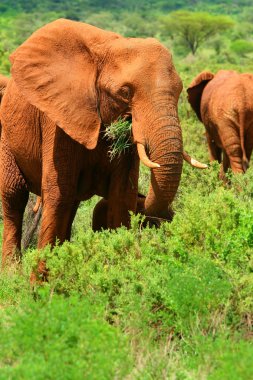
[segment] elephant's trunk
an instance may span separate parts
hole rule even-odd
[[[148,115],[156,115],[154,119],[144,122],[146,126],[144,136],[140,136],[141,130],[133,123],[133,130],[134,136],[137,142],[141,142],[145,147],[150,160],[154,163],[159,164],[161,167],[154,167],[151,171],[151,181],[149,191],[145,203],[145,214],[149,216],[153,216],[166,219],[169,218],[169,209],[177,191],[179,185],[182,169],[183,154],[182,149],[182,136],[181,129],[177,113],[177,109],[175,105],[171,106],[167,105],[158,108]]]

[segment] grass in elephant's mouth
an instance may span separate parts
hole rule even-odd
[[[132,125],[130,121],[124,120],[120,118],[115,122],[111,123],[110,125],[106,127],[105,134],[105,138],[110,141],[110,148],[109,152],[110,160],[112,160],[116,157],[123,153],[132,145],[132,140],[131,133]]]

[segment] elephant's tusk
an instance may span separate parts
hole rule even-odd
[[[140,160],[144,165],[152,169],[153,168],[158,168],[161,166],[157,163],[155,163],[150,160],[147,155],[145,149],[144,145],[140,143],[137,143],[137,149]]]
[[[198,161],[194,159],[188,154],[185,152],[183,152],[183,159],[187,162],[192,166],[200,169],[204,169],[208,168],[208,165],[201,163]]]
[[[33,208],[33,212],[36,213],[37,213],[38,210],[40,206],[41,202],[41,197],[39,196],[37,196],[36,203],[34,207]]]

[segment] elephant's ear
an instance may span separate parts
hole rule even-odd
[[[42,111],[72,138],[89,149],[93,149],[96,146],[100,128],[100,120],[97,110],[97,96],[96,91],[97,65],[88,45],[87,41],[94,45],[101,43],[96,40],[96,35],[103,32],[96,28],[82,23],[61,19],[44,26],[33,34],[11,55],[12,68],[11,72],[15,82],[21,92],[30,103]]]
[[[201,122],[201,118],[200,105],[202,94],[203,91],[208,82],[213,79],[214,75],[210,72],[206,71],[203,71],[192,81],[190,85],[187,89],[188,95],[188,100],[198,117]]]

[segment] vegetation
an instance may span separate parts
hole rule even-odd
[[[122,120],[121,118],[116,122],[110,124],[110,125],[106,127],[105,134],[105,138],[110,141],[111,146],[109,151],[110,157],[111,160],[127,150],[127,149],[131,147],[132,143],[131,134],[131,130],[132,126],[130,122],[126,120]]]
[[[163,17],[161,21],[163,22],[165,32],[171,35],[179,41],[179,43],[185,45],[192,53],[194,55],[199,47],[215,35],[228,30],[233,26],[233,21],[229,18],[225,16],[215,16],[208,13],[202,12],[178,11],[176,12],[171,12],[168,17]]]
[[[231,48],[235,53],[244,57],[248,54],[253,52],[253,42],[242,40],[236,40],[231,44]]]
[[[25,252],[22,262],[6,269],[0,276],[0,380],[43,379],[108,379],[247,380],[253,378],[253,325],[253,165],[244,176],[228,174],[231,183],[226,186],[218,180],[219,164],[213,163],[208,170],[200,171],[185,164],[178,194],[174,204],[176,215],[171,224],[165,223],[159,229],[139,227],[140,216],[133,216],[131,229],[120,228],[116,231],[95,233],[91,229],[91,214],[98,197],[82,203],[74,223],[72,242],[39,252],[33,246]],[[235,69],[242,72],[253,72],[252,53],[248,48],[243,53],[238,51],[238,40],[252,44],[252,0],[197,1],[181,0],[100,1],[96,0],[52,1],[2,0],[0,6],[0,72],[9,73],[8,55],[34,30],[44,23],[59,17],[67,17],[84,21],[131,36],[155,36],[172,50],[176,67],[186,87],[197,73],[203,70]],[[233,27],[212,37],[198,48],[194,57],[184,44],[164,31],[161,18],[178,9],[201,12],[207,11],[215,18],[229,14]],[[208,156],[203,127],[191,111],[184,90],[180,98],[179,110],[183,133],[185,150],[200,160],[207,161]],[[46,258],[50,271],[49,283],[31,289],[29,283],[29,274],[41,257]],[[141,167],[140,191],[146,193],[149,180],[149,170]]]

